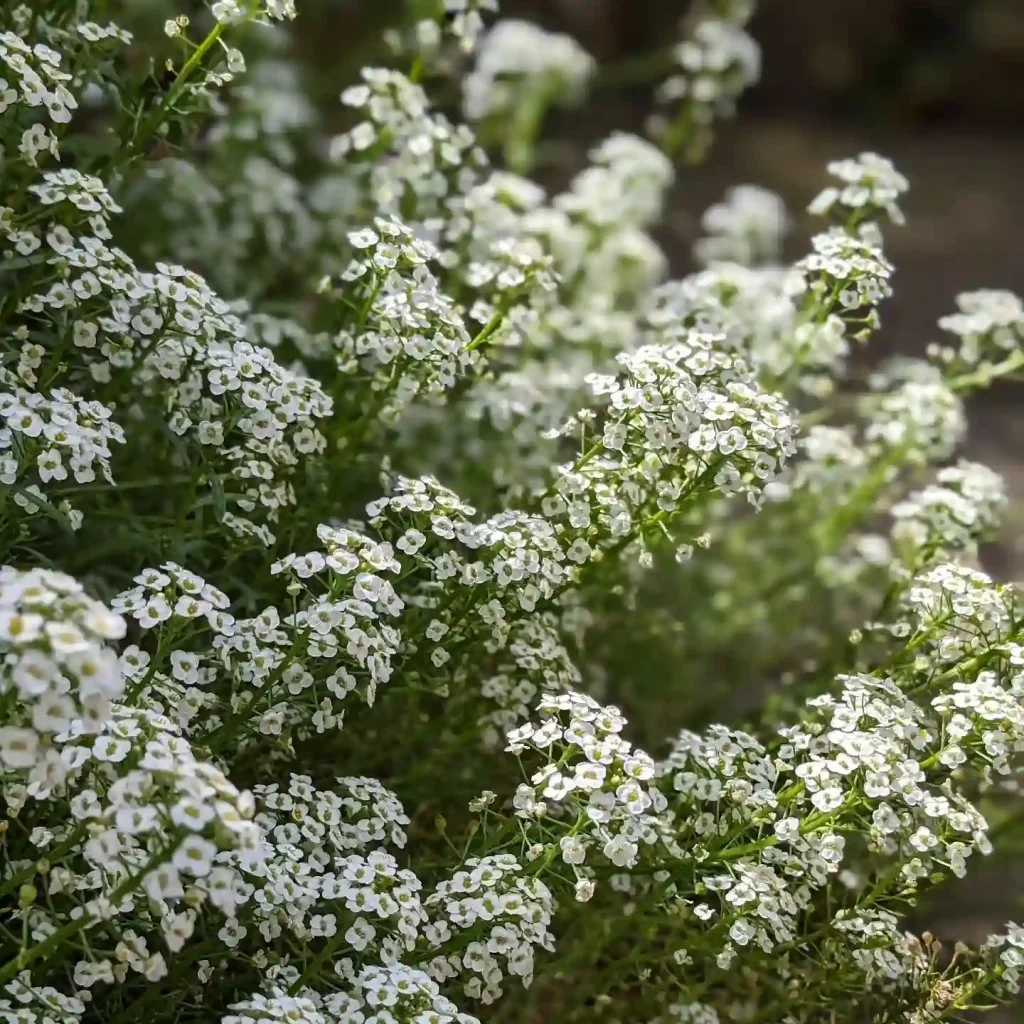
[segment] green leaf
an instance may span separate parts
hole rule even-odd
[[[226,513],[226,499],[222,483],[219,476],[215,474],[211,474],[211,483],[214,514],[217,522],[222,522]]]

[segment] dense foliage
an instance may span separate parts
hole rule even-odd
[[[711,0],[693,12],[654,98],[649,139],[617,132],[593,147],[586,167],[554,196],[532,181],[547,111],[582,101],[602,70],[575,40],[497,16],[497,0],[422,0],[387,37],[389,55],[324,110],[289,47],[292,0],[219,0],[190,13],[116,0],[44,0],[0,5],[0,800],[0,1021],[22,1024],[165,1022],[380,1024],[491,1021],[721,1022],[944,1021],[1017,992],[1024,932],[1014,924],[977,949],[906,930],[927,923],[930,893],[1017,841],[1024,816],[1016,788],[1024,737],[1024,624],[1014,592],[977,568],[977,544],[997,530],[1006,499],[997,473],[959,458],[967,396],[1024,369],[1024,307],[1008,292],[963,293],[926,360],[891,361],[863,379],[848,366],[853,348],[875,336],[893,270],[882,250],[908,182],[877,154],[837,161],[810,209],[822,226],[792,266],[779,261],[790,218],[774,194],[740,185],[706,213],[696,273],[674,281],[651,234],[680,164],[701,154],[759,68],[745,0]],[[748,727],[712,724],[743,701]]]

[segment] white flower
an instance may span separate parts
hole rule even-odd
[[[581,878],[576,881],[574,892],[575,900],[582,902],[588,902],[592,897],[595,890],[595,882],[585,878]]]
[[[33,730],[9,726],[0,727],[0,760],[9,768],[18,769],[31,767],[35,762],[37,756],[38,744],[36,734]]]
[[[374,939],[376,935],[376,929],[363,918],[359,916],[345,933],[345,942],[358,952],[363,951]]]
[[[189,835],[184,838],[175,850],[172,859],[172,863],[178,870],[201,878],[206,876],[210,873],[213,863],[213,858],[217,851],[213,843],[199,835]]]
[[[577,865],[584,863],[586,858],[586,848],[582,842],[576,836],[563,836],[559,842],[562,858],[565,863]]]

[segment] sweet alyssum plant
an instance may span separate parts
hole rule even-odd
[[[995,472],[958,458],[967,396],[1024,368],[1024,308],[1008,292],[963,293],[927,360],[892,361],[861,382],[846,369],[851,350],[874,336],[893,275],[882,244],[908,184],[886,159],[870,154],[830,164],[831,183],[810,205],[822,228],[792,266],[777,262],[789,219],[776,196],[746,185],[707,212],[696,273],[674,281],[651,234],[680,156],[696,157],[759,68],[746,1],[701,4],[663,59],[653,141],[617,132],[593,147],[586,167],[554,196],[520,174],[536,162],[545,111],[583,98],[603,72],[574,40],[494,18],[494,0],[423,1],[390,37],[392,59],[342,86],[340,111],[318,108],[289,52],[290,0],[222,0],[189,11],[100,0],[49,0],[0,8],[0,539],[0,1020],[25,1024],[156,1022],[422,1024],[450,1021],[777,1022],[950,1020],[1017,992],[1024,931],[1012,924],[978,949],[921,934],[936,887],[1016,845],[1023,815],[1016,788],[1024,736],[1024,626],[1015,591],[977,569],[977,544],[998,527],[1006,496]],[[758,701],[743,730],[711,723],[741,695]],[[451,105],[462,67],[464,108]]]

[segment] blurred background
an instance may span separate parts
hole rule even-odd
[[[749,30],[764,50],[761,82],[741,97],[737,119],[717,125],[713,149],[701,165],[681,169],[659,237],[677,275],[687,271],[702,212],[731,185],[752,182],[778,191],[797,219],[786,254],[795,257],[805,251],[811,225],[799,214],[822,186],[827,161],[869,149],[890,157],[913,185],[904,203],[907,225],[887,231],[886,250],[897,269],[894,297],[883,308],[883,328],[862,356],[868,364],[894,353],[919,354],[937,336],[936,319],[952,310],[955,293],[988,286],[1024,293],[1024,0],[761,0]],[[502,16],[525,18],[574,36],[603,66],[635,68],[639,57],[663,50],[679,38],[678,25],[690,6],[687,0],[501,0]],[[1006,475],[1013,505],[1003,539],[985,552],[986,568],[998,577],[1024,579],[1024,395],[1020,386],[1006,385],[986,393],[972,408],[968,453]],[[631,72],[595,92],[583,108],[549,117],[544,136],[560,141],[539,175],[554,188],[561,185],[584,163],[587,147],[615,128],[640,130],[651,107],[651,80],[630,84]],[[401,17],[402,0],[319,0],[319,14],[296,22],[313,59],[328,66],[351,61],[352,73],[379,51],[380,29]],[[978,942],[1024,904],[1024,864],[1010,864],[984,873],[951,892],[941,908],[929,908],[925,921],[939,933]],[[1024,1020],[1024,1009],[1016,1009],[1001,1020]]]

